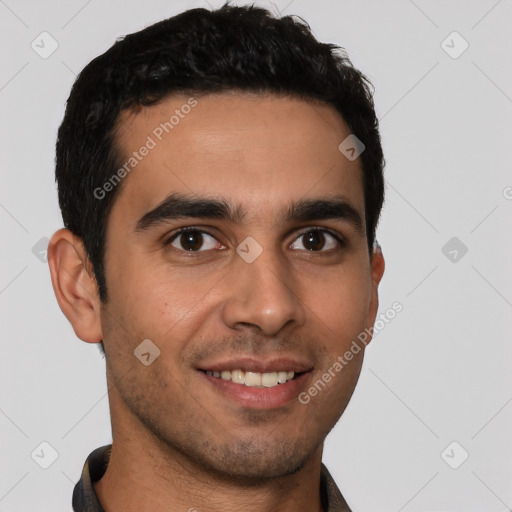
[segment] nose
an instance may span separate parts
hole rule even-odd
[[[228,297],[223,306],[222,313],[224,324],[233,329],[238,329],[242,326],[256,326],[263,335],[274,336],[285,327],[304,325],[305,319],[305,312],[303,304],[297,294],[297,284],[294,280],[286,264],[286,258],[266,248],[256,260],[249,263],[241,257],[237,257],[233,271],[234,279],[230,279],[230,287]]]

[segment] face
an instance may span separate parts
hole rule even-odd
[[[129,423],[152,437],[160,447],[208,470],[231,477],[250,478],[291,474],[320,452],[324,438],[342,414],[352,394],[360,372],[364,351],[360,351],[340,372],[331,368],[364,329],[373,325],[377,307],[377,285],[382,273],[382,258],[369,258],[365,229],[363,181],[360,160],[349,161],[337,147],[350,133],[347,125],[331,106],[286,98],[227,93],[194,98],[176,97],[121,116],[117,140],[126,160],[134,159],[109,216],[104,267],[109,297],[100,314],[106,354],[113,426]],[[145,339],[143,362],[133,354]],[[316,393],[307,393],[316,382]]]

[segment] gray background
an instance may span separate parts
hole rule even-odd
[[[348,409],[326,442],[324,460],[355,512],[502,512],[512,507],[512,388],[510,324],[512,310],[510,221],[512,210],[511,136],[512,92],[512,0],[450,1],[419,0],[373,1],[286,1],[256,2],[285,14],[298,14],[306,19],[319,39],[346,47],[354,63],[374,82],[386,160],[387,197],[378,236],[388,264],[381,286],[381,313],[398,300],[404,308],[375,338],[368,349],[361,379]],[[127,34],[190,7],[208,6],[206,1],[30,1],[0,0],[0,41],[2,48],[0,73],[1,147],[0,221],[3,245],[0,272],[0,303],[2,334],[0,425],[0,512],[71,510],[71,493],[88,453],[111,440],[104,362],[96,346],[79,341],[56,303],[44,254],[45,239],[62,226],[53,175],[54,145],[65,102],[76,73],[123,34]],[[30,46],[33,41],[48,52],[52,43],[42,32],[47,31],[58,44],[56,52],[44,59]],[[39,443],[48,442],[59,454],[54,462],[50,450]],[[470,457],[456,469],[449,467],[459,465],[466,451]],[[458,238],[443,250],[452,237]]]

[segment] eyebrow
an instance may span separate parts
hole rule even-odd
[[[247,214],[241,205],[233,205],[222,199],[215,199],[211,198],[185,195],[175,193],[170,195],[154,208],[143,215],[136,223],[135,232],[141,232],[149,230],[171,220],[177,220],[187,218],[202,218],[224,220],[237,224],[242,223]],[[280,222],[300,221],[337,220],[345,221],[361,234],[364,234],[363,219],[357,210],[342,196],[329,197],[300,200],[289,205],[283,218]]]

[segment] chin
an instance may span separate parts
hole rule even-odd
[[[314,453],[314,448],[289,440],[284,440],[272,443],[252,439],[254,440],[238,441],[230,445],[216,447],[213,451],[203,450],[201,454],[196,454],[196,459],[203,469],[209,470],[219,478],[246,485],[256,484],[262,480],[285,477],[299,472],[304,466]]]

